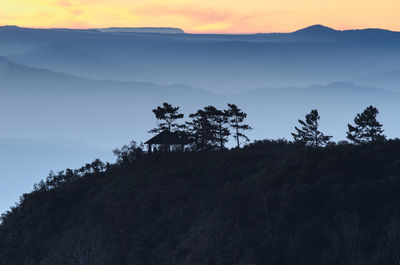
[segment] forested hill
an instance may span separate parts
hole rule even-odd
[[[122,156],[117,164],[104,166],[98,162],[74,172],[69,170],[60,175],[51,175],[46,182],[36,185],[33,192],[22,196],[20,204],[3,216],[3,222],[0,226],[0,264],[36,265],[89,264],[93,265],[164,264],[273,264],[301,265],[306,264],[377,264],[398,264],[400,244],[400,141],[395,141],[357,146],[346,144],[317,148],[305,147],[280,141],[272,142],[266,141],[252,144],[248,147],[222,152],[155,153],[150,155],[133,152],[128,156]]]

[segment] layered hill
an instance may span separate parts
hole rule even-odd
[[[252,139],[277,138],[282,137],[288,138],[298,120],[315,107],[320,111],[322,130],[337,140],[344,139],[347,126],[359,112],[369,105],[375,105],[380,111],[379,119],[384,125],[385,133],[392,138],[398,137],[400,132],[397,122],[400,96],[398,92],[343,82],[337,82],[326,85],[316,85],[308,87],[291,87],[255,89],[229,95],[222,95],[187,85],[178,84],[165,86],[146,82],[99,81],[22,65],[0,57],[0,114],[4,127],[0,133],[0,137],[37,138],[61,137],[74,139],[91,145],[113,148],[133,139],[139,142],[147,140],[150,136],[147,132],[157,124],[151,110],[165,101],[181,107],[180,111],[186,115],[182,122],[187,121],[190,114],[208,105],[214,105],[219,108],[226,108],[226,103],[235,103],[248,114],[248,122],[253,128],[249,135]]]
[[[84,30],[52,29],[32,29],[13,27],[0,27],[0,54],[22,64],[98,80],[107,79],[130,81],[144,81],[162,84],[184,83],[222,93],[232,93],[267,86],[273,87],[292,86],[308,86],[318,83],[328,83],[358,78],[362,76],[371,76],[384,72],[398,71],[400,33],[377,29],[339,31],[318,25],[290,33],[236,35],[200,34],[175,34],[155,33],[107,31],[94,29]]]
[[[64,175],[51,175],[45,183],[36,186],[34,191],[21,197],[20,204],[3,216],[0,228],[0,262],[4,264],[111,264],[115,265],[136,264],[277,264],[315,265],[360,264],[395,264],[400,242],[400,174],[400,143],[396,140],[384,144],[359,146],[346,145],[332,146],[322,149],[307,148],[282,142],[259,142],[242,149],[211,153],[186,153],[142,155],[129,162],[103,167],[90,167],[78,174],[68,170]]]

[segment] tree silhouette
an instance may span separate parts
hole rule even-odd
[[[204,108],[204,109],[207,114],[207,118],[208,118],[211,125],[211,130],[213,130],[213,137],[212,141],[218,143],[220,150],[223,150],[225,147],[225,143],[228,142],[228,138],[230,134],[229,125],[229,115],[228,111],[223,111],[218,109],[213,106],[208,106]]]
[[[204,107],[204,109],[199,110],[195,113],[188,116],[193,120],[186,122],[187,133],[189,136],[193,149],[199,151],[206,150],[210,151],[219,149],[220,150],[225,150],[225,143],[228,142],[228,138],[231,133],[230,130],[231,123],[230,122],[230,115],[229,111],[225,110],[220,110],[215,107],[210,105],[211,106]]]
[[[210,151],[216,149],[216,145],[215,141],[216,137],[215,126],[214,127],[211,120],[209,117],[210,112],[205,109],[203,110],[199,110],[195,113],[188,115],[193,120],[186,122],[187,134],[191,143],[193,149],[199,151]]]
[[[158,133],[163,131],[167,131],[171,132],[179,128],[182,128],[182,125],[179,125],[176,121],[183,118],[184,114],[178,113],[179,107],[174,107],[168,103],[164,102],[162,106],[158,106],[157,108],[152,110],[155,115],[157,120],[159,120],[158,127],[153,129],[148,132],[153,133]]]
[[[383,125],[377,121],[376,117],[379,113],[378,109],[372,106],[368,106],[361,114],[357,114],[354,120],[355,125],[348,124],[347,138],[356,144],[361,144],[369,142],[376,142],[383,141],[387,138],[383,134],[384,130],[382,128]]]
[[[128,145],[124,145],[121,149],[117,148],[113,150],[113,154],[117,157],[116,163],[119,164],[127,163],[131,162],[135,160],[141,156],[143,151],[143,146],[142,144],[138,145],[135,141],[130,141],[132,142]]]
[[[305,121],[299,119],[298,121],[302,128],[295,127],[296,133],[291,133],[295,141],[301,143],[315,147],[324,146],[328,143],[332,136],[325,136],[322,132],[318,130],[320,117],[317,110],[315,109],[305,116]]]
[[[247,116],[247,114],[242,111],[234,104],[228,104],[228,108],[227,112],[231,126],[234,132],[234,136],[238,149],[240,146],[240,139],[243,138],[246,142],[250,141],[248,137],[245,135],[245,131],[252,129],[249,125],[245,124],[243,124],[243,122]]]

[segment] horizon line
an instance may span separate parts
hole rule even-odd
[[[13,27],[25,29],[31,29],[54,30],[90,30],[109,29],[113,28],[130,29],[142,29],[146,28],[153,29],[178,29],[183,31],[183,33],[174,33],[177,34],[182,34],[205,35],[244,35],[267,34],[287,34],[292,33],[306,29],[314,27],[319,27],[333,30],[338,32],[351,31],[374,30],[379,30],[393,32],[400,32],[400,31],[383,28],[376,27],[360,28],[342,28],[338,29],[328,26],[321,24],[315,24],[308,26],[304,27],[300,27],[296,30],[288,31],[280,31],[250,32],[205,32],[191,31],[187,31],[181,27],[169,26],[120,26],[98,27],[62,27],[31,27],[27,26],[11,25],[4,24],[0,26],[1,27]],[[173,32],[169,34],[174,34]]]

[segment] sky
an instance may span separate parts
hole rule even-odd
[[[0,0],[0,25],[15,25],[24,27],[47,28],[92,28],[117,26],[118,27],[140,27],[144,26],[157,27],[178,27],[190,33],[246,33],[269,32],[290,32],[310,25],[321,24],[338,29],[381,28],[400,31],[400,20],[398,16],[400,9],[400,0],[290,0],[248,0],[244,1],[230,0]]]

